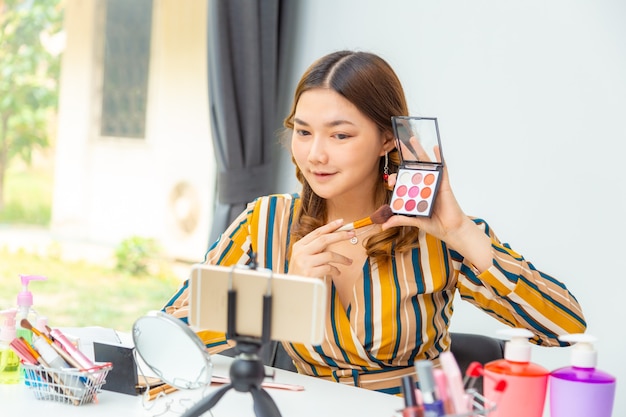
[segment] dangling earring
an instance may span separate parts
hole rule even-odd
[[[386,183],[389,177],[388,157],[388,153],[386,152],[384,156],[383,178],[383,181]]]

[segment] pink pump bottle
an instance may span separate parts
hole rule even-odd
[[[33,307],[33,297],[32,292],[29,291],[29,283],[34,280],[43,281],[48,279],[44,276],[28,275],[20,275],[22,286],[22,291],[19,292],[17,298],[17,304],[18,312],[16,320],[17,324],[17,337],[24,337],[31,344],[33,340],[32,335],[32,331],[21,326],[22,319],[28,319],[32,326],[36,326],[38,314]]]
[[[496,403],[496,408],[488,417],[542,417],[544,409],[548,379],[550,372],[542,366],[530,362],[532,345],[527,340],[534,335],[529,330],[518,328],[513,328],[500,331],[501,334],[510,336],[510,340],[505,343],[504,358],[490,362],[484,365],[483,391],[486,398]],[[504,393],[499,393],[496,389],[496,385],[503,380],[507,383]]]
[[[571,351],[571,366],[557,369],[552,372],[549,379],[550,395],[550,417],[611,417],[615,397],[616,383],[615,377],[596,368],[597,362],[597,351],[592,347],[597,338],[586,334],[568,334],[558,338],[563,341],[575,343]]]

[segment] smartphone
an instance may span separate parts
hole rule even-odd
[[[307,344],[320,345],[323,339],[327,312],[326,304],[327,296],[327,287],[324,281],[317,278],[275,273],[266,269],[251,269],[243,265],[223,266],[199,264],[193,266],[189,281],[190,293],[188,323],[195,330],[212,330],[226,333],[228,329],[228,293],[231,289],[236,292],[236,318],[235,325],[237,334],[261,338],[263,329],[263,303],[264,295],[271,294],[271,332],[269,337],[273,340]]]

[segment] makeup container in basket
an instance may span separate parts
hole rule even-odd
[[[95,363],[84,355],[60,330],[47,328],[46,334],[31,326],[28,320],[24,319],[21,324],[31,329],[35,335],[32,345],[23,338],[16,338],[11,341],[10,346],[20,358],[25,385],[32,390],[37,399],[77,405],[97,402],[97,396],[106,380],[106,376],[112,368],[112,363]]]
[[[76,405],[80,405],[97,402],[97,395],[101,390],[102,386],[106,381],[106,376],[112,367],[111,363],[103,363],[91,368],[84,370],[73,368],[52,368],[39,365],[22,364],[25,382],[34,393],[35,397],[39,400],[45,400]]]

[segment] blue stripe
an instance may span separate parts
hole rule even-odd
[[[386,367],[388,365],[376,357],[371,352],[374,341],[374,336],[373,321],[372,317],[373,313],[372,296],[372,284],[373,276],[371,270],[371,266],[369,258],[367,258],[363,267],[363,271],[365,310],[365,316],[368,317],[364,319],[367,324],[365,327],[365,340],[363,344],[364,350],[367,355],[369,360],[377,364],[382,367]],[[366,370],[365,366],[363,369]]]
[[[164,306],[162,309],[163,311],[167,307],[171,306],[180,295],[188,288],[189,282],[188,280],[185,280],[183,284],[179,289],[168,301]]]
[[[325,363],[331,367],[339,368],[336,362],[331,358],[325,354],[322,348],[318,345],[319,346],[313,346],[313,348],[320,356],[324,361]],[[318,365],[316,364],[316,366],[320,366]]]
[[[487,313],[491,316],[495,318],[499,321],[512,327],[516,327],[516,323],[512,322],[503,316],[499,314],[493,310],[481,307],[478,307],[483,311]],[[478,304],[473,296],[461,294],[461,299],[469,302],[477,306]]]
[[[208,255],[210,252],[212,250],[217,246],[220,240],[220,237],[218,237],[205,253],[203,263],[207,263],[208,257]]]
[[[216,264],[221,265],[223,264],[223,260],[229,253],[231,248],[233,247],[234,243],[232,240],[229,240],[229,242],[225,249],[220,255],[220,256],[217,261]]]
[[[569,316],[577,320],[580,324],[585,324],[585,321],[571,310],[556,300],[547,293],[540,291],[536,284],[530,281],[524,277],[520,275],[519,279],[529,287],[541,295],[543,299],[547,300],[550,303],[558,308],[562,311],[566,312]],[[541,329],[540,331],[554,339],[558,339],[558,335],[552,332],[547,332],[547,329],[537,323],[537,324],[532,326],[537,329]],[[520,311],[524,311],[514,303],[510,304],[517,308],[515,309]],[[496,262],[494,262],[500,271],[503,271]],[[528,317],[527,321],[531,322],[531,316],[525,315]],[[546,274],[541,274],[543,278]]]
[[[387,394],[396,395],[398,395],[402,393],[400,387],[392,387],[394,388],[389,388],[374,390],[376,391]]]
[[[338,332],[338,327],[339,321],[336,316],[337,302],[337,298],[336,289],[334,284],[331,289],[330,311],[331,317],[332,328],[333,336],[335,343],[337,347],[340,351],[345,362],[350,364],[349,358],[347,354],[341,344]],[[340,309],[343,310],[343,306],[339,306]]]
[[[534,265],[532,265],[529,261],[528,263],[528,267],[529,265],[530,269],[538,272],[542,278],[561,288],[565,290],[567,290],[566,286],[561,282],[557,280],[551,276],[535,269]]]
[[[417,286],[417,292],[420,294],[425,294],[424,275],[422,267],[420,260],[420,247],[411,250],[411,259],[415,275],[415,282]]]
[[[267,233],[268,235],[265,242],[265,250],[266,254],[264,267],[271,270],[273,269],[272,261],[273,259],[273,242],[274,232],[276,217],[276,202],[277,200],[275,196],[269,198],[268,218],[266,219],[267,229]],[[262,242],[258,242],[259,246],[262,245]]]
[[[490,235],[490,228],[488,224],[484,219],[479,218],[475,218],[471,220],[477,225],[480,226],[484,226],[485,230],[484,231],[486,235]]]
[[[363,285],[364,311],[365,335],[363,344],[366,351],[368,352],[372,349],[373,343],[373,332],[372,325],[373,321],[372,302],[372,296],[371,277],[369,274],[369,269],[363,268]]]
[[[417,293],[411,300],[415,317],[415,339],[416,341],[415,346],[411,351],[411,358],[415,358],[422,347],[423,341],[421,331],[423,327],[423,321],[420,309],[419,308],[417,296],[424,293],[423,277],[423,273],[419,259],[420,249],[415,247],[411,252],[411,258],[415,277],[414,277],[417,288]]]
[[[484,285],[474,272],[468,265],[464,264],[462,264],[459,270],[459,273],[465,276],[466,280],[467,279],[475,285],[480,286],[484,286]]]
[[[282,343],[286,343],[290,346],[291,346],[292,351],[295,352],[295,355],[300,358],[301,362],[303,362],[309,365],[312,371],[314,376],[319,376],[319,374],[316,367],[320,365],[318,364],[312,364],[307,361],[296,349],[293,343],[282,342]],[[313,348],[316,350],[318,349]]]
[[[296,200],[300,199],[298,194],[292,194],[292,198],[289,210],[289,217],[287,229],[286,243],[285,250],[288,251],[290,246],[291,234],[291,229],[293,224],[293,220],[295,209]],[[289,260],[286,252],[284,263],[284,271],[287,272],[289,267]]]
[[[440,344],[441,338],[443,333],[446,332],[449,325],[449,317],[446,313],[446,307],[452,302],[451,293],[445,288],[448,288],[452,269],[450,253],[445,242],[441,241],[441,248],[443,256],[444,276],[442,277],[445,281],[442,286],[442,290],[440,293],[443,300],[443,307],[434,302],[433,304],[440,312],[439,316],[445,324],[445,330],[438,327],[440,326],[434,326],[435,331],[436,329],[435,340],[437,341],[436,345],[439,352],[444,351]]]
[[[519,256],[515,256],[509,249],[508,251],[506,247],[502,247],[498,245],[492,244],[492,248],[497,252],[503,253],[511,257],[517,261],[524,261],[524,257],[518,254],[517,255]]]
[[[225,341],[219,341],[221,342],[209,343],[205,345],[208,348],[216,347],[218,346],[222,346],[228,343]]]

